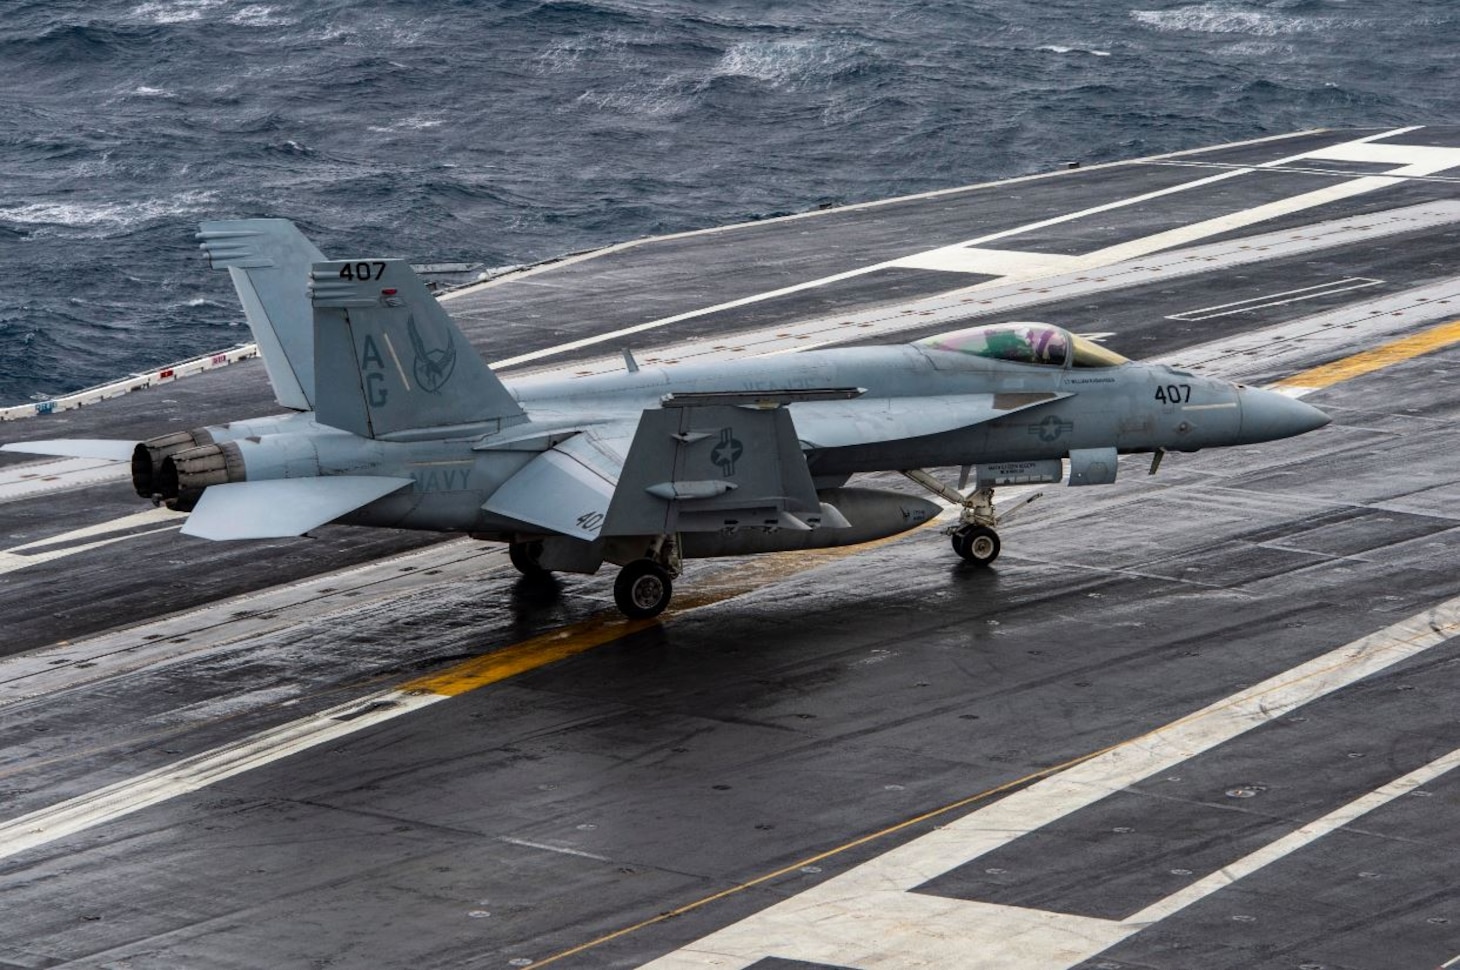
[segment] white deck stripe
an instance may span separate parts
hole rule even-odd
[[[1314,152],[1304,152],[1254,166],[1229,170],[1218,174],[953,244],[696,310],[678,314],[494,362],[493,368],[512,367],[660,328],[689,319],[736,308],[898,266],[913,266],[921,259],[946,259],[947,250],[985,246],[990,242],[1120,209],[1310,157]],[[1437,156],[1417,151],[1403,159],[1412,163],[1392,175],[1359,177],[1322,189],[1196,223],[1071,259],[1085,268],[1107,265],[1339,200],[1404,183],[1404,177],[1431,174],[1460,164],[1460,156]],[[1027,280],[1066,271],[1075,262],[1056,269],[1057,260],[1041,255],[1039,262],[1027,269],[1011,268],[1005,279]],[[1367,143],[1413,131],[1418,125],[1386,131],[1331,147],[1359,151]],[[1407,146],[1392,145],[1397,150]]]
[[[687,320],[800,292],[898,266],[906,259],[916,259],[920,254],[913,254],[727,302],[658,319],[494,362],[490,365],[495,369],[512,367],[660,328]],[[991,234],[927,252],[935,253],[943,249],[979,245],[999,239],[1146,202],[1164,196],[1201,187],[1247,173],[1251,169],[1241,169],[1221,173],[1178,185]]]
[[[1038,282],[997,280],[911,302],[678,343],[637,354],[642,367],[790,352],[831,343],[889,337],[912,330],[968,326],[980,318],[1133,285],[1144,285],[1209,272],[1215,267],[1230,269],[1279,256],[1291,257],[1460,221],[1460,203],[1448,201],[1331,220],[1294,231],[1282,231],[1157,254],[1135,261],[1042,279]],[[622,357],[614,355],[536,369],[514,375],[517,379],[556,378],[621,371]]]
[[[985,966],[1013,970],[1052,970],[1073,966],[1144,927],[1144,921],[1166,915],[1227,884],[1212,876],[1120,923],[1001,905],[935,899],[911,891],[932,879],[1244,733],[1460,635],[1460,601],[1458,597],[1310,661],[1020,791],[649,964],[650,970],[733,969],[773,956],[864,969],[923,966]],[[1245,875],[1456,765],[1460,753],[1453,753],[1241,860],[1231,872]]]
[[[1456,749],[1312,822],[1235,862],[1225,866],[1182,890],[1168,896],[1122,921],[1126,925],[1139,929],[1163,919],[1229,885],[1382,807],[1392,801],[1438,779],[1460,765],[1460,749]]]
[[[388,690],[245,738],[237,743],[214,749],[0,824],[0,860],[28,851],[264,765],[337,739],[446,699],[443,695],[427,694],[408,695]]]

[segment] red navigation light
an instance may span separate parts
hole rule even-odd
[[[382,290],[382,294],[386,296],[394,296],[398,292],[396,288],[386,288]]]

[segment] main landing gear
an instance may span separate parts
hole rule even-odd
[[[682,564],[678,544],[673,536],[660,536],[652,543],[644,558],[632,560],[624,565],[615,581],[614,592],[616,605],[629,619],[647,619],[658,615],[666,609],[672,596],[672,582],[681,572]]]
[[[658,615],[666,609],[672,596],[674,579],[681,574],[682,560],[678,543],[675,536],[658,536],[648,543],[641,558],[632,559],[625,563],[616,578],[614,586],[614,599],[619,610],[631,619],[647,619]],[[527,580],[539,581],[548,579],[553,573],[540,562],[544,546],[542,540],[510,541],[508,550],[511,563]],[[598,566],[596,560],[591,568],[571,571],[593,572]]]
[[[989,566],[999,557],[1001,544],[996,528],[1016,510],[1040,497],[1043,493],[1034,493],[1025,497],[1001,517],[995,514],[993,501],[994,491],[993,487],[979,487],[966,495],[946,485],[920,469],[903,471],[905,476],[937,495],[959,507],[959,522],[946,530],[954,552],[964,560],[976,566]],[[964,468],[959,488],[966,486],[968,469]]]
[[[545,569],[539,564],[538,559],[542,552],[543,544],[539,539],[535,541],[513,542],[509,543],[509,558],[513,566],[525,577],[529,579],[541,579],[550,575],[549,571]]]

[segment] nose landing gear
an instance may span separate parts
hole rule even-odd
[[[976,565],[987,566],[996,560],[1001,550],[1001,545],[997,532],[991,527],[980,525],[961,525],[949,533],[953,550],[964,560]]]
[[[967,562],[979,566],[988,566],[998,558],[1001,550],[1001,543],[996,529],[1013,511],[1039,498],[1043,493],[1037,492],[1026,496],[1002,516],[995,514],[993,501],[994,491],[993,487],[978,487],[966,495],[943,483],[920,469],[902,471],[905,476],[937,495],[959,507],[959,523],[946,530],[955,553]],[[966,484],[967,468],[961,484]]]

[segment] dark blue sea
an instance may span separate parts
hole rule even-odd
[[[0,29],[0,404],[47,397],[247,340],[226,274],[209,271],[192,238],[199,219],[275,215],[297,220],[326,252],[509,266],[639,237],[1005,177],[1322,126],[1392,126],[1460,120],[1460,4],[1453,0],[817,0],[454,0],[2,0]]]

